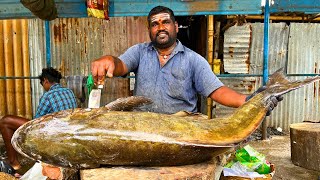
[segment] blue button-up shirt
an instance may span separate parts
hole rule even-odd
[[[207,97],[215,90],[224,85],[214,74],[205,58],[195,52],[184,46],[177,40],[177,45],[173,51],[169,59],[165,65],[161,67],[158,57],[158,53],[151,43],[143,43],[132,46],[123,54],[119,57],[126,65],[129,71],[135,73],[136,77],[134,92],[135,95],[148,97],[152,99],[154,103],[147,108],[148,111],[164,113],[175,113],[182,110],[193,112],[197,112],[197,93]]]
[[[76,99],[73,92],[69,89],[67,88],[63,88],[59,83],[52,85],[49,90],[50,91],[45,92],[41,98],[40,99],[39,105],[37,109],[36,114],[34,118],[38,118],[44,115],[51,113],[69,109],[76,108],[77,106]]]

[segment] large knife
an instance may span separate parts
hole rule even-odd
[[[103,84],[97,85],[99,86],[94,86],[94,82],[92,76],[93,75],[89,75],[87,80],[87,84],[89,95],[88,104],[88,108],[98,108],[100,107],[101,93],[101,92],[103,88]]]

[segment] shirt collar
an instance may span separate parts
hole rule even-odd
[[[55,89],[59,88],[60,87],[62,86],[58,83],[56,83],[50,87],[49,91]]]
[[[176,54],[178,52],[184,52],[184,48],[181,42],[177,39],[177,41],[176,39],[177,45],[174,50],[173,54]],[[151,41],[147,46],[148,50],[156,50],[156,48],[152,45]]]

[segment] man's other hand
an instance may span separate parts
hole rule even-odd
[[[281,96],[275,97],[277,96],[272,96],[269,98],[269,102],[266,104],[269,106],[268,110],[266,114],[266,116],[269,116],[274,108],[279,104],[277,103],[283,100],[283,97]],[[262,86],[253,93],[250,95],[246,97],[246,101],[250,100],[253,97],[257,94],[265,90],[266,88],[266,86]]]
[[[269,108],[266,114],[266,116],[269,116],[274,108],[279,104],[277,103],[283,100],[283,97],[281,96],[275,97],[277,96],[271,96],[269,99],[270,102],[268,102]]]

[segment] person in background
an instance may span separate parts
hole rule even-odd
[[[40,82],[46,92],[42,95],[34,118],[38,118],[47,114],[60,111],[70,109],[77,108],[76,99],[74,93],[70,89],[62,87],[59,83],[62,76],[60,72],[53,68],[50,67],[42,69],[41,75],[39,76]],[[29,119],[17,116],[11,115],[5,115],[0,121],[0,129],[4,142],[8,158],[7,161],[12,167],[12,168],[16,170],[20,168],[20,164],[17,158],[17,153],[14,149],[11,143],[11,139],[16,129],[18,129],[20,126],[29,121]]]
[[[151,42],[138,44],[134,45],[118,57],[107,55],[95,60],[91,64],[91,71],[96,84],[101,84],[104,80],[105,76],[111,77],[116,76],[122,76],[134,71],[136,80],[134,91],[134,95],[143,96],[153,99],[153,104],[146,109],[147,111],[170,114],[182,111],[197,112],[197,93],[209,98],[221,104],[230,107],[239,107],[252,97],[255,94],[265,89],[265,87],[259,88],[253,95],[247,96],[237,92],[225,86],[214,74],[205,58],[186,47],[177,39],[178,28],[178,24],[175,20],[174,14],[172,10],[163,6],[156,6],[147,14],[149,35]],[[272,97],[268,115],[282,97]]]

